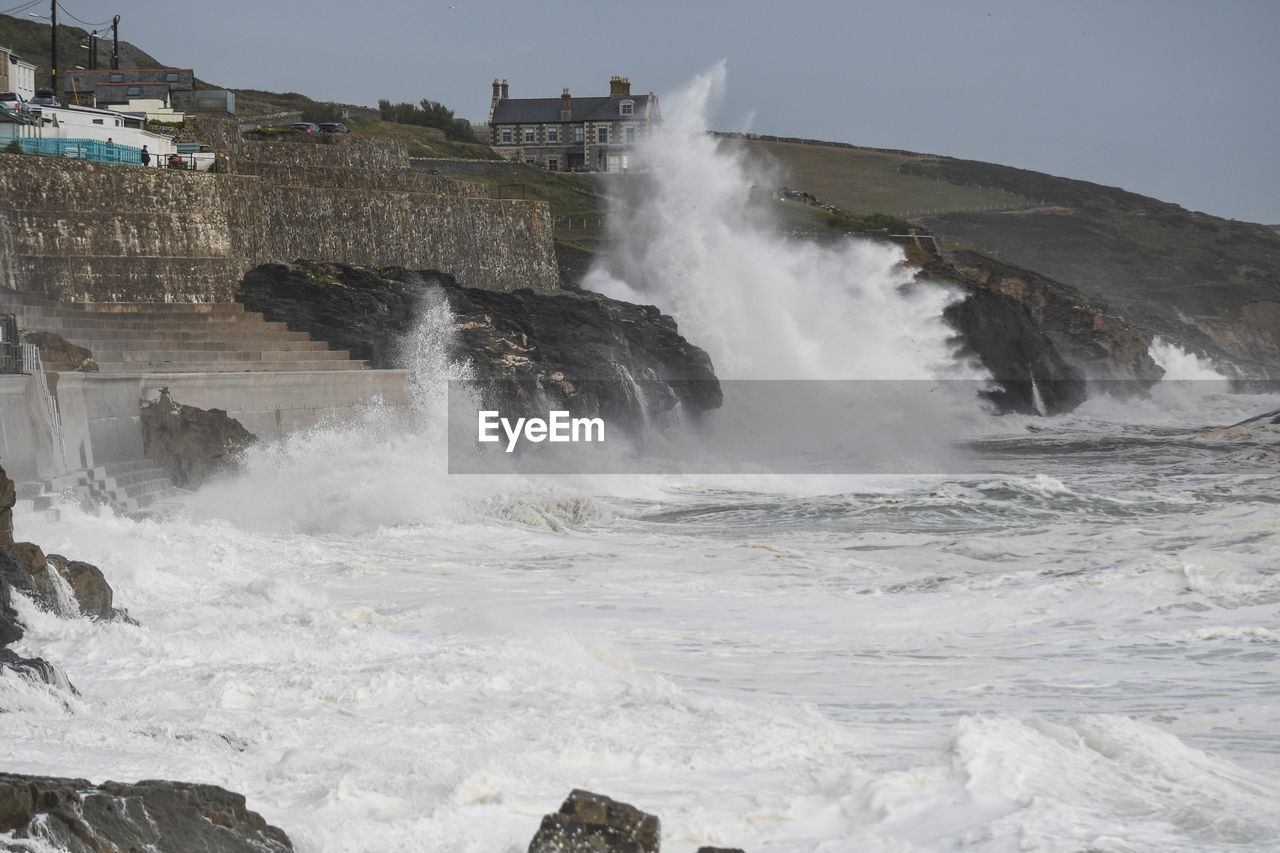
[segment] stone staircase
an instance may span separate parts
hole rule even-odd
[[[266,322],[260,313],[246,312],[240,303],[64,303],[0,290],[0,313],[14,313],[20,330],[51,332],[91,352],[102,373],[128,373],[360,370],[364,362],[351,359],[346,351],[331,350],[325,342],[312,340],[305,332],[289,332],[284,323]]]
[[[58,514],[56,504],[70,499],[85,504],[107,504],[121,513],[135,517],[154,515],[163,510],[166,502],[183,493],[175,488],[167,474],[150,460],[137,460],[84,469],[49,480],[17,484],[15,512],[44,512]]]

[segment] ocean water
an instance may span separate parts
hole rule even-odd
[[[604,793],[658,815],[668,853],[718,845],[778,853],[866,851],[1260,851],[1280,848],[1280,445],[1265,431],[1221,433],[1213,429],[1280,406],[1280,396],[1231,395],[1212,367],[1165,341],[1152,351],[1172,377],[1143,401],[1097,397],[1068,417],[994,416],[979,406],[933,425],[933,441],[965,446],[974,462],[968,473],[780,476],[462,476],[446,474],[440,412],[443,379],[466,379],[468,367],[447,359],[448,313],[433,306],[406,351],[417,367],[418,418],[407,425],[377,410],[251,451],[244,473],[206,486],[159,519],[139,521],[65,505],[60,521],[39,514],[15,519],[18,537],[99,566],[138,625],[57,618],[17,599],[28,633],[17,649],[61,663],[80,692],[73,697],[0,675],[0,767],[19,772],[111,779],[177,778],[234,788],[305,851],[517,853],[573,787]],[[821,250],[790,244],[738,215],[747,167],[702,140],[697,117],[724,78],[716,69],[666,105],[670,122],[693,140],[655,168],[674,179],[641,211],[646,239],[594,278],[598,286],[662,305],[735,378],[974,377],[937,318],[947,292],[915,285],[891,249],[856,243]],[[694,218],[677,193],[699,174],[706,185]]]

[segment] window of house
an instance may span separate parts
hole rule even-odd
[[[118,83],[123,82],[123,75],[120,73],[111,73],[109,76],[109,82],[114,83]]]
[[[103,119],[93,119],[92,123],[94,124],[101,125],[104,123]]]
[[[624,128],[625,142],[629,144],[635,143],[636,139],[636,127],[629,125]]]
[[[512,131],[508,128],[504,128],[501,132],[501,139],[502,143],[506,144],[510,144],[513,140],[512,139]]]
[[[136,86],[129,86],[126,93],[130,96],[139,96],[141,93],[140,87]]]
[[[633,115],[634,111],[634,102],[632,101],[626,100],[621,102],[619,106],[620,114],[626,116]]]
[[[526,128],[524,131],[524,143],[533,143],[536,139],[536,131],[532,128]]]
[[[175,72],[170,72],[166,74],[166,82],[177,82],[180,76]]]
[[[597,144],[607,144],[609,140],[609,130],[608,126],[601,126],[597,128]]]
[[[550,157],[547,161],[547,166],[548,170],[554,172],[559,170],[559,158],[555,157]]]
[[[583,126],[574,126],[574,142],[581,143],[585,141],[585,131]]]
[[[558,142],[559,135],[558,132],[558,127],[548,127],[546,131],[546,137],[548,142]]]

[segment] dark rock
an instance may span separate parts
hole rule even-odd
[[[11,832],[13,839],[39,838],[68,853],[146,850],[164,853],[282,853],[294,849],[286,834],[246,807],[245,797],[216,786],[167,781],[144,781],[133,784],[113,782],[94,785],[86,780],[28,776],[0,773],[0,832]]]
[[[46,370],[53,371],[99,372],[99,367],[94,359],[91,351],[68,341],[55,333],[43,331],[22,331],[21,338],[24,343],[33,344],[39,348],[41,361]]]
[[[1016,300],[1028,311],[1035,325],[1053,345],[1064,360],[1094,382],[1105,381],[1113,387],[1122,382],[1137,392],[1162,379],[1163,371],[1149,355],[1150,340],[1097,301],[1088,298],[1074,288],[1031,271],[971,250],[958,250],[951,254],[951,265],[966,282],[977,288],[995,290]]]
[[[1037,393],[1045,414],[1056,414],[1072,410],[1086,398],[1085,376],[1064,361],[1053,344],[1035,323],[1026,308],[1012,297],[991,290],[973,290],[961,301],[948,306],[944,316],[960,333],[967,346],[978,358],[1002,388],[987,395],[1000,410],[1033,414],[1038,412]]]
[[[376,368],[408,367],[404,343],[430,300],[444,298],[454,316],[456,342],[452,357],[471,362],[488,403],[518,416],[543,416],[552,408],[568,410],[576,416],[603,416],[624,426],[681,404],[692,415],[719,407],[722,394],[708,355],[679,335],[675,322],[651,306],[632,305],[589,292],[537,292],[525,289],[503,292],[461,287],[447,274],[390,267],[373,269],[298,261],[294,266],[262,265],[248,272],[236,297],[249,309],[346,350]]]
[[[642,812],[631,805],[615,801],[605,796],[575,788],[557,813],[545,816],[528,849],[528,853],[658,853],[660,841],[659,818]]]
[[[74,693],[79,693],[70,682],[65,673],[60,667],[41,658],[22,658],[10,649],[0,648],[0,670],[9,670],[32,682],[41,683]],[[5,709],[0,708],[0,713]]]
[[[205,410],[175,402],[166,388],[161,390],[156,400],[141,402],[141,419],[144,454],[164,468],[177,487],[194,489],[216,474],[235,469],[237,455],[258,440],[240,422],[218,409]]]
[[[746,853],[740,848],[728,848],[704,846],[699,848],[695,853]]]
[[[24,631],[18,621],[17,612],[12,608],[11,593],[14,582],[26,577],[19,563],[4,550],[0,548],[0,648],[23,638]]]
[[[0,549],[13,543],[12,510],[16,502],[16,485],[5,473],[4,468],[0,465]]]

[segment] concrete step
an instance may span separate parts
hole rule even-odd
[[[317,361],[205,362],[109,362],[100,364],[100,372],[105,374],[202,373],[249,372],[298,372],[344,370],[364,370],[364,361],[348,360]]]
[[[294,351],[317,352],[329,351],[328,344],[322,341],[313,341],[309,339],[281,339],[276,335],[269,334],[252,338],[185,340],[178,341],[153,338],[124,337],[112,339],[77,339],[72,341],[90,350],[98,357],[108,352],[123,351],[169,350],[180,349],[187,352],[209,352],[242,350],[255,351]]]
[[[14,313],[20,323],[57,323],[64,327],[93,327],[98,324],[107,324],[137,327],[150,326],[173,328],[200,328],[208,326],[215,327],[226,325],[255,324],[264,322],[263,314],[255,312],[229,313],[157,313],[144,312],[118,313],[95,312],[91,313],[55,313],[19,309],[8,313]]]
[[[315,344],[324,342],[312,341],[308,333],[266,329],[251,325],[182,330],[135,330],[114,328],[81,330],[68,328],[62,336],[90,349],[119,342],[148,341],[166,345],[178,345],[184,347],[202,342],[222,342],[249,346],[258,341],[271,343],[288,342],[307,342]]]
[[[245,350],[191,351],[167,349],[163,350],[113,350],[94,353],[99,366],[107,364],[146,362],[152,363],[167,362],[179,363],[198,362],[208,362],[212,363],[272,361],[284,362],[345,360],[349,357],[347,351],[329,350],[312,351],[300,350]]]
[[[184,302],[162,303],[152,302],[130,303],[76,303],[60,303],[53,312],[68,316],[84,313],[125,314],[144,313],[185,315],[198,314],[223,315],[245,313],[243,304],[234,302],[226,303],[204,303]]]
[[[229,315],[225,323],[208,321],[196,324],[177,322],[158,322],[140,319],[74,318],[19,315],[17,319],[19,329],[50,331],[61,334],[60,330],[93,330],[164,331],[242,329],[288,331],[284,322],[267,322],[258,317],[246,315]]]

